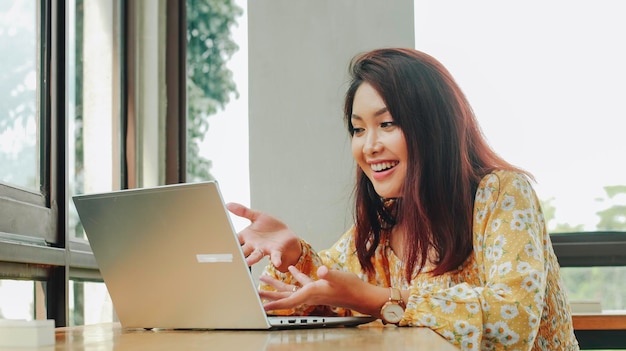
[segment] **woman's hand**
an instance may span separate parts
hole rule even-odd
[[[378,287],[362,281],[355,273],[332,270],[325,266],[319,267],[317,271],[318,280],[314,280],[291,265],[288,270],[301,286],[301,289],[294,285],[286,284],[267,275],[262,275],[259,281],[273,287],[277,291],[259,291],[260,296],[265,302],[264,307],[266,311],[288,309],[304,304],[311,305],[323,305],[346,308],[377,317],[380,311],[380,307],[388,300],[389,294],[388,288]]]
[[[227,203],[227,207],[229,211],[238,216],[250,220],[251,224],[238,233],[239,240],[248,265],[250,266],[261,260],[264,256],[269,255],[271,263],[281,272],[286,272],[288,266],[296,264],[302,253],[302,249],[299,239],[284,223],[273,217],[264,213],[250,209],[238,203]]]

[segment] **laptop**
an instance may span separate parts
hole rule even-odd
[[[205,329],[278,329],[297,327],[354,326],[372,321],[372,317],[358,316],[348,317],[300,316],[279,317],[266,314],[227,211],[217,182],[188,183],[74,196],[73,200],[122,328]]]

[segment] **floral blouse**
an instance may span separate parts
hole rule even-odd
[[[317,267],[323,264],[332,269],[353,272],[365,281],[378,286],[392,286],[411,291],[400,326],[429,327],[463,350],[579,350],[578,344],[574,335],[569,304],[559,271],[559,266],[548,234],[538,199],[528,180],[521,174],[505,171],[497,171],[484,177],[478,187],[475,199],[473,231],[473,252],[459,268],[439,276],[421,273],[410,282],[406,281],[402,262],[395,255],[387,242],[379,245],[373,259],[376,274],[370,278],[362,270],[355,252],[354,231],[350,229],[329,249],[316,254],[306,242],[302,241],[303,254],[295,267],[315,278]],[[318,306],[301,306],[296,309],[285,311],[274,311],[280,314],[309,314],[323,311],[349,315],[354,311]],[[270,264],[264,272],[289,283],[295,282],[290,273],[280,273]],[[261,289],[272,289],[268,285]]]

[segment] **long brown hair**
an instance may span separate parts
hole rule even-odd
[[[371,182],[358,166],[355,190],[355,222],[357,255],[364,270],[373,274],[372,257],[384,234],[392,225],[399,225],[403,232],[405,274],[408,280],[423,270],[429,259],[435,259],[432,275],[439,275],[457,268],[468,258],[473,249],[472,229],[474,198],[480,179],[498,168],[527,173],[505,161],[492,150],[483,136],[474,114],[465,96],[445,67],[430,55],[411,49],[389,49],[376,50],[356,56],[350,63],[351,82],[345,97],[344,117],[349,133],[353,135],[351,120],[354,95],[363,82],[369,83],[381,96],[394,120],[405,135],[409,162],[401,196],[392,214],[384,202],[376,193]]]

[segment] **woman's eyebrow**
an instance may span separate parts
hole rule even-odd
[[[388,112],[388,110],[386,106],[378,110],[374,113],[374,117],[377,117],[383,114]],[[358,115],[353,113],[351,117],[352,119],[356,119],[361,120],[364,119]]]

